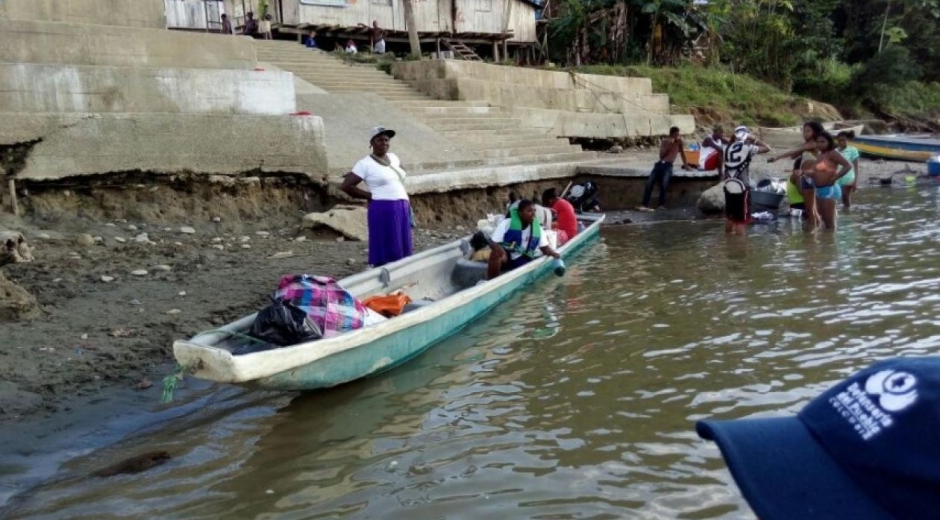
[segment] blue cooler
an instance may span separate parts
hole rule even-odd
[[[934,177],[940,176],[940,157],[936,157],[927,162],[927,167],[928,175]]]

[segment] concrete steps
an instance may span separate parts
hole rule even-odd
[[[463,132],[474,131],[493,131],[510,130],[520,128],[521,122],[515,119],[506,120],[499,119],[495,120],[483,120],[479,122],[450,121],[435,123],[428,123],[428,125],[442,133],[458,134]]]
[[[340,81],[357,80],[380,81],[391,82],[397,84],[402,84],[390,76],[376,70],[364,70],[354,69],[350,70],[338,69],[332,69],[312,67],[310,69],[297,67],[288,67],[281,64],[278,68],[284,68],[299,76],[309,76],[315,78],[319,78],[325,81]],[[276,65],[276,62],[268,62],[271,63]]]
[[[517,148],[491,148],[479,150],[480,153],[486,157],[495,158],[503,158],[524,156],[531,155],[546,155],[560,153],[582,153],[581,147],[577,145],[571,145],[566,143],[553,143],[547,146],[541,146],[529,145]]]
[[[539,139],[550,139],[552,136],[532,132],[522,128],[504,128],[495,130],[466,130],[461,135],[461,139],[469,143],[476,142],[481,143],[495,141],[500,143],[505,142]],[[450,130],[445,132],[451,133]]]
[[[413,106],[411,107],[402,107],[403,111],[413,114],[417,117],[427,120],[431,120],[436,118],[459,117],[493,114],[504,114],[505,112],[502,108],[498,107],[460,106],[433,107],[427,106]]]
[[[497,159],[489,163],[493,165],[512,165],[538,163],[573,162],[583,160],[588,160],[596,158],[597,154],[593,152],[576,151],[578,152],[524,155]]]
[[[328,92],[337,93],[367,92],[379,96],[443,135],[460,140],[462,149],[479,158],[479,162],[485,167],[516,166],[530,164],[563,164],[594,160],[597,156],[592,152],[584,152],[580,146],[571,144],[565,139],[560,139],[522,127],[521,120],[510,116],[510,112],[500,107],[492,107],[482,101],[458,101],[433,99],[410,86],[368,65],[349,64],[326,53],[306,49],[290,42],[259,42],[256,48],[259,60],[293,73],[298,77]]]
[[[365,91],[377,93],[402,94],[420,93],[406,86],[364,82],[351,82],[343,83],[323,82],[317,82],[317,86],[331,92]]]
[[[447,108],[470,107],[476,107],[497,108],[499,107],[491,107],[484,101],[458,101],[440,100],[428,98],[418,101],[410,101],[398,102],[392,103],[402,109],[423,108]]]
[[[467,149],[482,152],[493,150],[503,150],[552,147],[562,147],[568,145],[568,140],[538,135],[536,136],[516,138],[511,140],[499,139],[500,136],[487,140],[468,141],[463,143],[463,147]]]

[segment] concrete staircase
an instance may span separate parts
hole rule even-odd
[[[561,139],[524,127],[521,122],[499,107],[493,107],[482,101],[455,101],[434,99],[369,65],[351,65],[324,52],[308,49],[293,42],[277,41],[256,41],[258,60],[293,73],[299,78],[330,93],[368,92],[377,95],[418,119],[439,133],[451,139],[483,161],[483,165],[492,166],[586,161],[597,158],[596,153],[583,151],[580,146],[570,144],[567,139]]]

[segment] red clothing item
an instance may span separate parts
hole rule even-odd
[[[569,239],[574,237],[577,233],[577,219],[575,211],[572,205],[566,200],[560,198],[553,204],[552,209],[556,212],[557,216],[556,224],[558,229],[565,231]]]

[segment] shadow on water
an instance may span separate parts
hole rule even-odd
[[[166,449],[174,459],[145,473],[103,479],[84,476],[101,465],[102,453],[74,461],[63,478],[34,490],[18,502],[14,516],[42,518],[482,518],[747,518],[749,514],[713,446],[695,438],[694,420],[793,413],[826,386],[875,359],[936,352],[940,277],[936,191],[865,192],[838,234],[804,235],[787,222],[752,229],[747,239],[724,236],[722,222],[693,222],[605,229],[605,242],[589,249],[563,279],[550,278],[504,304],[486,318],[408,364],[379,377],[312,394],[238,401],[214,413],[210,404],[204,418],[113,448],[113,453]]]

